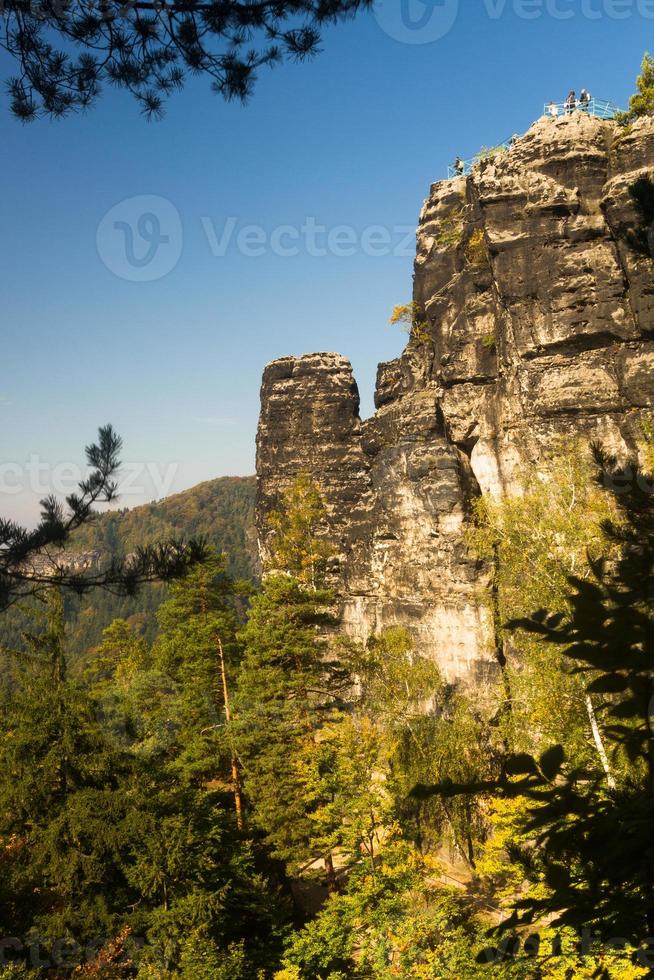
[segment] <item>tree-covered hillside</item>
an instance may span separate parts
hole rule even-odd
[[[202,538],[227,555],[230,574],[237,578],[252,579],[256,577],[256,541],[254,529],[255,477],[225,477],[209,481],[163,500],[134,508],[106,512],[75,532],[69,550],[74,553],[93,550],[101,551],[103,563],[113,557],[122,558],[139,547],[174,538]],[[103,629],[116,618],[125,619],[150,639],[156,630],[156,611],[169,592],[162,584],[150,584],[143,587],[135,597],[120,597],[99,589],[81,599],[67,598],[66,607],[70,651],[79,654],[95,644]],[[21,633],[26,618],[20,610],[12,609],[3,619],[0,631],[0,643],[10,647],[22,646]]]
[[[168,537],[204,537],[228,555],[231,574],[237,577],[253,578],[256,558],[256,545],[254,533],[254,509],[255,477],[224,477],[202,483],[188,490],[156,502],[135,508],[106,512],[76,533],[73,547],[77,550],[96,549],[119,556],[126,554],[138,547],[164,540]]]

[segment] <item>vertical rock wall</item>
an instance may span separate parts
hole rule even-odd
[[[476,495],[518,493],[528,465],[541,465],[565,438],[599,439],[622,455],[636,452],[640,417],[654,402],[654,265],[647,193],[654,183],[654,122],[644,119],[626,132],[611,124],[578,113],[558,120],[540,120],[507,152],[478,165],[470,177],[434,184],[420,216],[413,295],[424,323],[399,359],[379,366],[374,417],[360,421],[358,393],[349,362],[335,353],[277,360],[265,368],[257,452],[259,537],[264,557],[268,533],[266,515],[298,472],[310,472],[322,487],[339,556],[335,570],[342,592],[346,629],[362,640],[381,628],[400,623],[410,628],[420,649],[437,659],[446,677],[488,688],[496,671],[488,570],[469,554],[464,533]]]

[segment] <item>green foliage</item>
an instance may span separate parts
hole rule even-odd
[[[273,532],[270,548],[270,567],[280,569],[296,578],[298,582],[315,590],[324,582],[328,560],[336,551],[326,537],[328,529],[326,509],[318,488],[309,475],[300,473],[284,496],[282,511],[270,513],[267,521]]]
[[[104,512],[72,534],[69,546],[70,552],[99,551],[104,565],[123,561],[140,548],[150,548],[158,542],[188,536],[228,554],[229,571],[235,578],[256,579],[256,556],[254,522],[255,477],[235,478],[229,477],[207,482],[158,502],[131,509]],[[157,634],[157,610],[168,594],[167,587],[160,583],[144,584],[134,596],[115,595],[112,591],[98,590],[88,597],[66,596],[67,646],[71,662],[85,659],[88,650],[95,644],[102,631],[116,619],[126,620],[151,642]],[[0,645],[20,650],[23,645],[21,633],[27,628],[34,611],[34,603],[13,608],[0,618]]]
[[[468,540],[475,551],[495,565],[498,637],[507,655],[506,675],[511,695],[510,711],[504,718],[507,739],[516,751],[535,751],[542,742],[561,742],[572,759],[589,763],[598,757],[590,727],[584,689],[578,677],[566,669],[566,660],[556,648],[545,650],[526,633],[509,634],[504,625],[508,620],[527,615],[536,608],[566,604],[569,591],[568,577],[573,574],[588,579],[593,575],[587,560],[598,558],[607,548],[603,525],[614,513],[611,499],[593,482],[590,455],[581,445],[561,444],[543,472],[534,467],[526,473],[521,494],[500,500],[481,497],[476,506],[476,525]]]
[[[574,925],[596,923],[613,935],[624,934],[635,943],[654,932],[654,858],[649,831],[654,814],[654,739],[652,728],[654,697],[654,506],[650,480],[633,467],[633,481],[625,491],[616,460],[596,451],[600,471],[598,482],[613,488],[620,519],[606,522],[605,531],[621,552],[616,563],[594,562],[592,581],[573,576],[568,609],[554,615],[542,612],[519,623],[549,643],[562,646],[567,659],[586,685],[586,690],[602,699],[597,709],[619,777],[618,787],[608,793],[600,780],[583,768],[568,768],[561,783],[531,788],[541,805],[532,822],[553,895],[517,905],[529,921],[544,912],[557,912],[560,923]],[[556,767],[548,775],[550,782],[562,770],[560,747]]]
[[[340,701],[351,680],[316,628],[329,622],[330,593],[302,585],[296,578],[279,574],[266,577],[261,594],[253,598],[247,624],[241,635],[244,650],[235,705],[234,739],[243,765],[245,791],[253,806],[253,821],[263,830],[276,855],[296,867],[321,856],[320,846],[315,843],[315,815],[331,800],[329,742],[321,745],[321,735],[340,709]]]
[[[12,697],[2,705],[0,756],[0,859],[4,871],[0,892],[0,918],[5,935],[39,935],[46,947],[63,939],[86,945],[103,936],[105,960],[124,929],[146,941],[133,955],[147,975],[196,976],[201,961],[229,963],[233,976],[253,977],[273,953],[285,918],[285,904],[258,843],[238,830],[230,775],[231,753],[224,726],[224,694],[215,643],[220,636],[230,670],[237,656],[235,594],[223,560],[216,557],[177,584],[161,613],[161,637],[152,649],[122,621],[108,629],[82,679],[68,678],[60,604],[52,608],[48,630],[30,641],[30,655],[16,667]],[[120,976],[89,964],[88,976]],[[189,947],[189,936],[199,937],[197,946]]]
[[[465,247],[465,252],[466,258],[472,265],[479,266],[487,264],[489,260],[487,247],[484,232],[482,228],[478,228],[473,231],[468,240]],[[493,342],[491,346],[495,348],[495,339],[493,334]]]
[[[629,110],[626,116],[626,121],[633,120],[643,116],[651,116],[654,112],[654,58],[646,52],[641,67],[641,73],[637,80],[637,93],[630,98]]]
[[[389,322],[393,325],[398,323],[403,324],[411,339],[421,344],[429,343],[430,339],[429,325],[419,304],[415,301],[408,304],[395,306],[392,312]]]
[[[255,477],[224,477],[202,483],[190,489],[156,502],[129,509],[114,510],[101,514],[89,525],[75,534],[72,545],[78,550],[97,549],[114,557],[123,557],[141,547],[182,534],[206,539],[209,544],[228,554],[231,573],[238,577],[252,578],[255,557],[254,530],[254,505],[256,482]]]
[[[326,561],[333,549],[324,536],[326,517],[318,489],[307,476],[299,476],[284,498],[282,511],[272,516],[271,563],[276,572],[265,576],[262,591],[252,599],[248,620],[240,638],[244,648],[235,703],[235,719],[230,728],[243,770],[244,788],[252,808],[252,820],[265,836],[275,856],[285,861],[293,870],[322,858],[333,886],[332,836],[341,822],[336,801],[339,790],[335,773],[338,733],[333,733],[333,724],[341,717],[344,698],[353,681],[339,654],[339,645],[329,641],[324,628],[335,624],[331,611],[335,596],[325,588]]]
[[[439,250],[444,250],[459,245],[463,229],[463,207],[455,206],[448,211],[439,219],[436,233],[434,237],[434,245]]]
[[[474,864],[475,843],[483,833],[479,807],[463,799],[444,806],[441,800],[411,800],[408,795],[416,784],[434,782],[447,778],[464,780],[481,778],[491,772],[493,755],[487,730],[463,695],[453,693],[444,683],[437,665],[415,654],[411,638],[406,630],[395,628],[372,638],[366,649],[357,653],[353,663],[359,686],[359,695],[354,716],[366,720],[378,747],[375,771],[384,774],[384,784],[392,802],[386,809],[407,833],[412,833],[422,847],[436,847],[442,841],[449,841],[467,863]]]
[[[567,980],[571,977],[639,980],[649,973],[635,946],[654,926],[654,857],[650,840],[654,805],[653,675],[654,509],[650,479],[635,467],[620,475],[615,461],[596,454],[604,475],[596,480],[581,448],[572,443],[526,476],[521,495],[501,502],[480,501],[468,544],[495,569],[493,610],[504,673],[503,701],[490,717],[415,651],[408,631],[390,628],[360,647],[338,635],[337,597],[325,586],[331,547],[324,503],[309,477],[299,477],[272,518],[271,566],[241,625],[249,587],[233,581],[225,557],[214,552],[170,587],[153,642],[128,620],[115,620],[79,664],[69,654],[63,596],[50,589],[45,626],[26,633],[23,653],[9,657],[10,675],[0,703],[0,924],[6,935],[38,936],[47,951],[61,938],[81,944],[103,937],[98,955],[71,976],[154,980],[286,980],[484,977]],[[296,877],[296,893],[322,894],[322,906],[291,912],[286,873]],[[652,425],[643,417],[641,459],[651,459]],[[607,959],[606,939],[624,934],[629,947]],[[37,979],[20,963],[2,975]],[[579,949],[580,928],[595,930],[586,949]],[[464,877],[456,891],[446,885],[452,873]],[[490,941],[487,932],[502,920],[502,932]]]
[[[436,664],[414,654],[412,637],[405,628],[395,627],[371,638],[365,650],[360,650],[352,663],[358,678],[359,688],[358,710],[378,719],[391,736],[398,731],[406,730],[414,722],[424,717],[426,707],[436,698],[442,687],[441,674]]]
[[[469,542],[481,557],[492,559],[499,547],[498,582],[503,604],[502,619],[548,604],[567,593],[568,576],[576,573],[590,578],[592,573],[586,557],[597,558],[607,543],[601,525],[615,513],[611,501],[593,481],[592,459],[586,447],[573,441],[559,444],[542,468],[532,466],[524,475],[520,493],[497,501],[485,496],[477,501],[475,529],[470,533]]]
[[[422,848],[437,849],[441,843],[447,843],[471,869],[475,868],[479,847],[486,835],[485,800],[456,795],[449,799],[420,792],[421,786],[451,782],[466,784],[491,779],[498,771],[499,747],[496,743],[497,733],[476,712],[473,705],[461,694],[453,694],[443,689],[439,694],[440,705],[436,711],[413,725],[409,738],[406,734],[398,748],[393,772],[399,801],[398,816],[407,833],[411,830]]]
[[[365,865],[353,871],[344,894],[331,897],[315,919],[291,939],[284,960],[284,969],[275,975],[275,980],[345,980],[351,978],[390,980],[397,977],[430,980],[446,977],[486,978],[490,965],[476,963],[476,955],[483,950],[486,923],[478,917],[473,904],[462,893],[438,883],[439,868],[396,836],[387,842],[383,858],[372,873]],[[531,965],[523,962],[492,966],[493,974],[508,978],[529,977]]]
[[[553,745],[538,754],[516,753],[503,759],[503,775],[499,780],[455,785],[446,782],[424,792],[448,799],[461,795],[501,793],[508,799],[527,799],[531,802],[510,845],[529,880],[542,884],[513,899],[513,914],[502,923],[503,930],[548,919],[553,926],[594,929],[602,941],[621,935],[634,954],[641,941],[654,932],[654,858],[650,832],[654,809],[654,740],[652,732],[652,706],[654,702],[654,500],[651,493],[652,479],[632,464],[628,483],[616,460],[596,448],[597,487],[614,498],[615,517],[605,520],[602,530],[614,549],[610,562],[600,558],[590,563],[590,576],[569,575],[567,600],[555,615],[544,610],[508,624],[541,638],[551,650],[561,651],[588,696],[595,698],[595,718],[607,747],[605,768],[613,773],[610,781],[599,766],[567,759],[562,744]]]
[[[654,416],[650,413],[642,416],[640,423],[642,438],[638,447],[639,451],[639,458],[644,469],[648,472],[654,471]]]

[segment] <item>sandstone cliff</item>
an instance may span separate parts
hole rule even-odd
[[[413,294],[424,325],[413,334],[401,358],[379,366],[374,418],[360,421],[358,393],[349,362],[336,353],[277,359],[264,370],[258,441],[258,528],[264,557],[267,537],[266,515],[298,472],[311,472],[321,486],[329,509],[332,536],[341,549],[334,570],[342,588],[346,629],[362,640],[379,628],[404,623],[414,634],[418,647],[438,660],[447,678],[483,685],[496,671],[492,616],[487,599],[491,573],[468,552],[464,534],[474,496],[518,492],[528,463],[546,464],[548,452],[565,435],[598,438],[623,456],[635,451],[640,414],[654,404],[654,264],[653,255],[654,120],[641,120],[628,131],[577,112],[568,118],[539,120],[509,151],[480,163],[470,176],[434,184],[420,216]]]

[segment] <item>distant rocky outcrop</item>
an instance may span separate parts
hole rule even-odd
[[[264,370],[258,443],[258,533],[264,557],[269,533],[266,517],[297,472],[311,472],[323,489],[339,554],[335,570],[342,594],[345,627],[362,641],[379,628],[402,623],[411,630],[420,649],[437,659],[447,678],[481,685],[497,671],[492,616],[487,597],[491,571],[469,554],[465,533],[475,496],[518,493],[527,466],[542,463],[563,436],[598,439],[622,456],[636,452],[641,414],[654,405],[654,262],[651,249],[652,229],[642,194],[654,182],[654,119],[641,120],[628,129],[580,113],[537,122],[510,150],[478,163],[470,176],[434,184],[419,219],[413,296],[424,324],[415,332],[401,358],[379,366],[374,417],[361,422],[357,389],[348,360],[335,353],[277,359]]]
[[[53,578],[63,573],[83,576],[87,572],[98,567],[102,556],[99,550],[80,552],[69,552],[39,553],[32,556],[22,567],[23,573],[31,577],[46,578]]]

